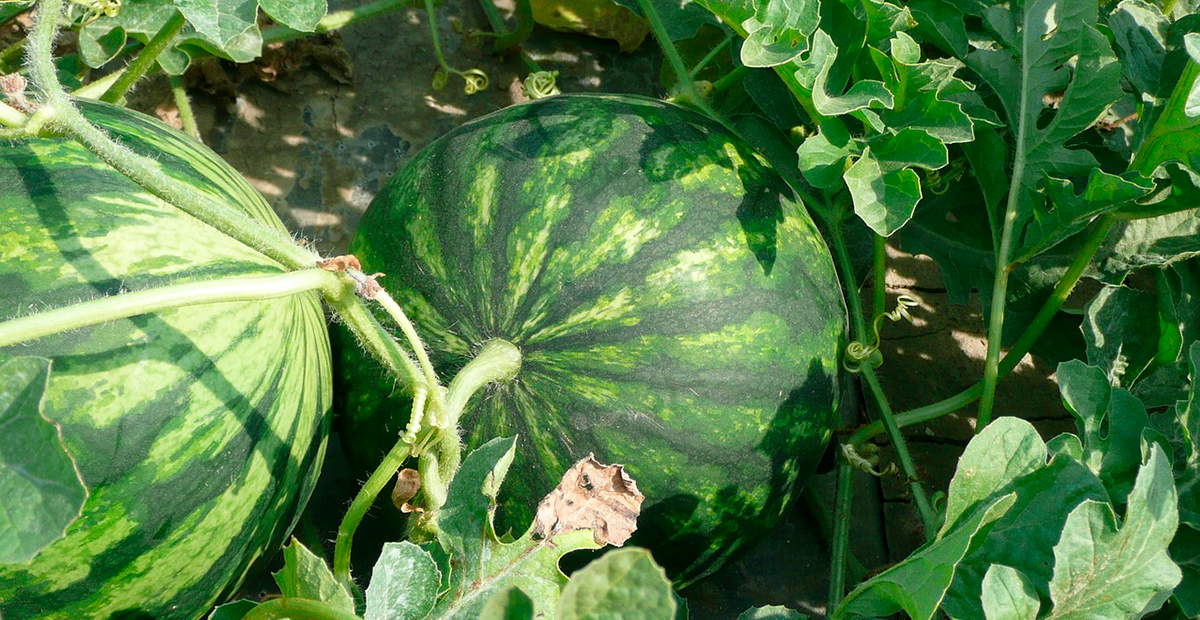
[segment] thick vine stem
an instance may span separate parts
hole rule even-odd
[[[196,121],[192,106],[181,76],[171,75],[169,78],[170,89],[178,111],[183,131],[198,141],[202,140]]]
[[[252,301],[289,296],[309,291],[335,293],[344,286],[335,274],[318,269],[308,269],[269,276],[236,277],[179,284],[119,294],[8,320],[0,323],[0,348],[63,332],[148,313],[188,306],[218,303]]]
[[[241,620],[362,620],[358,615],[341,611],[326,603],[309,599],[295,598],[279,598],[262,602],[245,614]]]
[[[691,77],[691,73],[687,68],[669,36],[662,20],[653,4],[652,0],[637,0],[640,10],[649,23],[653,32],[666,59],[671,66],[682,90],[681,96],[676,98],[679,102],[685,102],[699,109],[710,117],[717,118],[717,114],[710,108],[704,97],[700,95]]]
[[[282,231],[269,228],[251,217],[188,189],[167,176],[151,158],[140,156],[114,141],[88,121],[71,102],[57,78],[53,64],[51,51],[63,0],[42,0],[30,38],[30,52],[28,58],[30,75],[43,94],[54,115],[54,121],[98,157],[145,189],[166,202],[176,206],[227,235],[259,251],[289,268],[298,269],[312,267],[317,260],[314,254],[298,246]]]
[[[350,558],[354,535],[359,525],[376,498],[396,474],[404,461],[410,456],[412,446],[399,439],[370,476],[353,500],[343,517],[336,536],[333,564],[333,572],[336,579],[352,593],[356,587],[350,575]]]

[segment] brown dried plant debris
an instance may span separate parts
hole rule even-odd
[[[599,545],[611,544],[617,546],[623,545],[636,529],[636,522],[644,497],[638,490],[636,483],[620,464],[602,465],[590,454],[574,465],[565,473],[559,485],[539,504],[534,524],[534,535],[546,540],[559,533],[585,529],[593,530],[595,542]]]
[[[396,482],[391,493],[391,498],[394,505],[403,513],[410,513],[419,509],[408,503],[417,493],[421,486],[420,475],[417,470],[410,468],[404,468],[398,472]]]

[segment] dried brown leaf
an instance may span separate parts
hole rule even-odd
[[[398,472],[396,482],[391,494],[391,498],[394,505],[403,512],[407,513],[412,511],[408,503],[416,494],[419,490],[421,486],[420,475],[417,470],[410,468],[404,468]]]
[[[534,535],[546,539],[563,532],[587,529],[593,530],[595,542],[599,545],[612,544],[617,547],[623,545],[636,529],[636,522],[644,497],[638,490],[636,483],[625,471],[622,465],[602,465],[590,454],[568,469],[558,487],[539,504],[534,526]]]

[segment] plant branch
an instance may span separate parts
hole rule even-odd
[[[699,73],[720,53],[730,46],[733,36],[727,36],[722,42],[715,46],[687,73],[692,80],[695,80]]]
[[[710,117],[716,118],[716,114],[711,109],[703,97],[699,94],[687,68],[667,32],[665,26],[651,0],[638,0],[638,5],[643,15],[647,19],[663,53],[678,81],[684,97],[690,105],[696,106]]]
[[[847,559],[849,555],[849,534],[853,500],[853,485],[854,467],[844,458],[838,458],[836,472],[835,520],[831,546],[831,572],[830,576],[828,608],[830,615],[839,606],[845,594],[846,582]]]
[[[1030,350],[1048,326],[1078,283],[1091,260],[1099,249],[1116,221],[1115,217],[1110,215],[1102,218],[1090,231],[1083,245],[1031,323],[998,365],[998,376],[1003,377],[1010,373]],[[901,413],[896,416],[896,421],[900,428],[926,422],[959,410],[978,400],[983,392],[983,385],[981,380],[963,392],[939,402]],[[847,439],[847,443],[857,446],[884,432],[883,422],[876,421],[859,429]]]
[[[173,40],[186,24],[186,20],[181,12],[175,11],[173,15],[153,37],[129,66],[102,96],[99,100],[111,103],[118,103],[122,101],[128,90],[152,68],[161,54],[170,46]]]
[[[336,539],[333,563],[333,571],[335,578],[352,592],[356,589],[350,575],[350,556],[355,532],[367,512],[379,494],[399,469],[401,464],[411,455],[412,446],[400,439],[392,448],[377,467],[352,501],[339,526]]]
[[[880,417],[896,451],[898,461],[910,487],[918,513],[923,523],[927,540],[932,540],[938,528],[937,518],[921,485],[914,462],[892,413],[873,369],[870,364],[863,364],[860,373],[880,409]]]
[[[190,189],[168,177],[153,159],[138,155],[113,140],[89,122],[68,98],[56,76],[51,53],[57,27],[57,19],[62,9],[62,0],[42,0],[30,38],[31,52],[29,56],[30,75],[44,95],[56,122],[95,155],[151,193],[237,240],[290,268],[301,269],[312,267],[316,261],[315,255],[295,245],[283,230],[271,228],[243,213],[226,206]]]
[[[351,613],[344,612],[324,602],[299,598],[279,598],[265,601],[256,606],[243,616],[241,620],[363,620],[358,616]]]
[[[170,87],[180,118],[183,130],[198,141],[202,141],[188,94],[182,80],[181,76],[171,75],[169,78]]]
[[[873,280],[872,313],[873,317],[878,317],[886,313],[886,238],[877,234],[873,234],[873,268],[872,272]]]
[[[235,277],[178,284],[114,295],[8,320],[0,323],[0,348],[54,334],[148,313],[188,306],[232,302],[240,302],[283,297],[314,290],[332,291],[346,287],[334,273],[318,269],[308,269],[269,276]]]
[[[24,126],[28,119],[25,114],[7,104],[0,102],[0,125],[12,128],[20,128]]]
[[[399,326],[417,358],[426,387],[429,391],[434,411],[440,412],[444,410],[444,398],[441,392],[439,380],[423,343],[411,322],[403,310],[386,291],[381,290],[373,297],[380,305]]]

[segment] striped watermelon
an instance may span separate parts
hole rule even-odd
[[[331,397],[328,340],[319,296],[308,294],[260,302],[216,304],[145,315],[0,349],[0,355],[37,355],[52,358],[52,372],[44,406],[46,415],[57,422],[91,492],[81,518],[28,566],[0,566],[0,615],[6,620],[127,618],[194,619],[237,586],[253,563],[276,549],[310,494],[324,454]],[[279,274],[282,266],[151,196],[68,139],[39,139],[6,144],[0,155],[0,319],[132,289],[222,277]],[[287,234],[264,200],[210,150],[159,122],[115,106],[87,102],[81,106],[90,119],[136,151],[154,156],[166,174]]]
[[[574,461],[593,451],[602,462],[624,462],[648,498],[635,542],[650,546],[682,581],[710,572],[734,549],[769,529],[824,451],[832,431],[845,312],[830,254],[809,217],[783,180],[744,143],[719,124],[690,111],[650,99],[625,96],[569,95],[518,105],[466,124],[427,147],[394,176],[367,210],[351,248],[367,270],[387,273],[385,282],[412,316],[447,381],[485,340],[501,337],[524,353],[518,378],[473,399],[462,419],[468,445],[474,447],[497,435],[520,435],[520,453],[506,481],[500,519],[520,532],[538,501]],[[337,355],[344,442],[357,461],[374,464],[407,421],[406,395],[379,388],[381,371],[358,348],[346,343]]]

